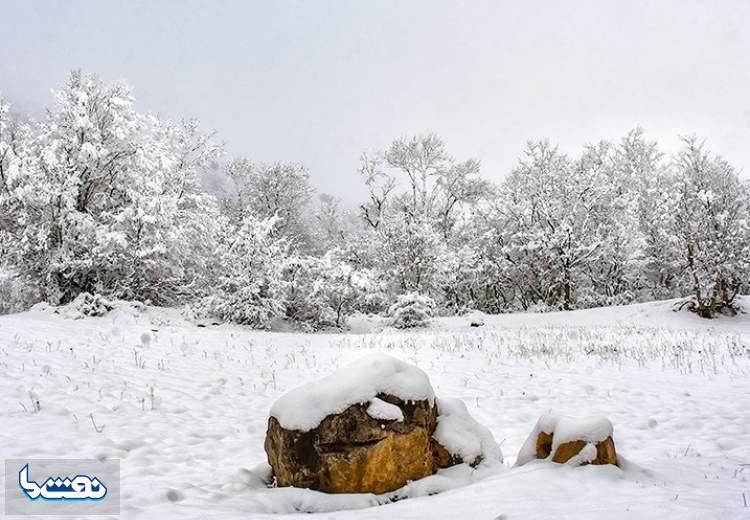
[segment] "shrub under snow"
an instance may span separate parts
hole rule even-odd
[[[23,311],[31,307],[32,304],[39,301],[41,297],[38,290],[15,273],[11,271],[7,271],[0,267],[0,315]]]
[[[390,324],[397,328],[407,328],[424,327],[429,324],[433,315],[434,302],[430,297],[414,293],[408,293],[398,297],[397,301],[390,307],[388,313],[391,318]]]
[[[99,294],[81,293],[75,299],[68,307],[68,310],[72,312],[75,317],[80,318],[87,316],[99,317],[103,316],[113,309],[114,305],[110,300]]]
[[[286,263],[284,273],[286,288],[286,314],[288,318],[316,329],[345,326],[347,317],[357,310],[357,303],[365,301],[368,294],[377,294],[376,286],[369,271],[365,269],[356,269],[342,259],[340,250],[334,249],[320,258],[310,256],[289,258]]]

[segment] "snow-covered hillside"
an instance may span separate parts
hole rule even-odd
[[[0,458],[117,458],[121,460],[123,518],[238,518],[256,514],[325,512],[324,518],[696,518],[750,518],[750,316],[709,320],[671,311],[671,301],[647,304],[563,313],[439,318],[427,330],[398,332],[364,316],[352,320],[353,334],[306,334],[259,332],[233,325],[199,327],[183,318],[179,310],[151,308],[143,310],[123,304],[102,318],[72,319],[42,306],[21,314],[0,316]],[[267,488],[262,480],[265,464],[263,442],[270,406],[285,392],[371,352],[385,352],[417,365],[428,374],[437,394],[460,397],[477,420],[489,428],[502,447],[506,465],[490,472],[453,468],[405,491],[411,498],[378,506],[384,500],[371,495],[335,496],[304,490]],[[624,467],[602,466],[573,467],[535,462],[512,469],[518,451],[539,417],[548,411],[573,416],[605,415],[613,422],[616,447]],[[471,328],[470,321],[485,323]]]

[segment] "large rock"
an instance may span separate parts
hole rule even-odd
[[[341,413],[327,416],[315,429],[305,432],[284,429],[274,416],[269,419],[265,448],[278,485],[310,488],[330,492],[362,492],[383,493],[400,488],[409,481],[422,478],[434,472],[432,433],[436,424],[436,407],[427,400],[405,402],[394,396],[379,393],[376,398],[396,406],[403,412],[403,420],[373,417],[367,413],[370,402],[351,405]]]
[[[301,487],[336,493],[384,493],[398,489],[409,482],[432,474],[439,469],[464,462],[475,465],[485,459],[502,460],[502,455],[490,432],[471,418],[462,402],[448,399],[436,399],[426,374],[418,368],[388,356],[375,355],[366,357],[322,380],[296,389],[277,400],[271,411],[265,445],[269,463],[273,469],[277,485]]]
[[[613,437],[613,428],[611,422],[604,418],[578,419],[548,415],[544,415],[539,420],[519,452],[516,465],[522,465],[534,459],[543,459],[558,463],[564,463],[576,465],[593,464],[617,464],[617,458]]]

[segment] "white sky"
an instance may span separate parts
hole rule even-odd
[[[0,90],[19,112],[37,115],[51,100],[49,89],[59,87],[73,67],[97,74],[107,81],[122,80],[132,86],[140,108],[171,118],[198,117],[207,129],[216,129],[231,155],[241,154],[257,160],[294,160],[308,165],[315,186],[353,203],[364,194],[356,171],[362,150],[386,147],[393,137],[433,131],[444,137],[456,158],[479,157],[485,177],[498,181],[514,166],[527,139],[548,138],[567,152],[576,153],[585,142],[618,138],[638,124],[667,151],[675,150],[679,135],[696,134],[745,173],[750,171],[750,2],[692,1],[491,2],[306,0],[302,1],[55,1],[3,0],[0,6],[2,41],[0,48]]]

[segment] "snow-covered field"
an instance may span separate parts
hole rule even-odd
[[[650,304],[564,313],[484,316],[484,327],[470,328],[468,317],[438,319],[429,330],[398,333],[375,320],[355,319],[352,334],[305,334],[259,332],[231,325],[198,327],[170,308],[140,310],[124,305],[102,318],[72,319],[42,308],[0,319],[0,458],[116,458],[121,460],[123,517],[136,518],[227,518],[290,513],[322,512],[325,518],[696,518],[750,518],[750,316],[707,320],[672,311],[669,301]],[[332,496],[305,490],[267,488],[260,477],[265,460],[263,444],[269,408],[285,392],[375,350],[412,362],[427,372],[438,395],[462,398],[475,418],[489,428],[503,448],[505,466],[484,472],[455,467],[405,491],[413,497],[391,503],[372,495]],[[572,416],[606,415],[614,424],[614,438],[624,468],[598,466],[576,467],[535,462],[512,469],[518,451],[540,415],[549,411]]]

